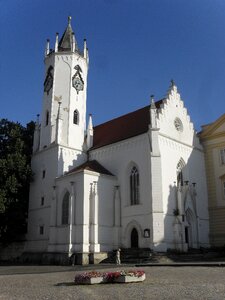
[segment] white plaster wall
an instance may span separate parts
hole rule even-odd
[[[57,234],[55,251],[68,251],[69,241],[69,225],[62,225],[62,203],[64,195],[68,191],[72,196],[72,191],[71,182],[75,183],[74,184],[74,209],[72,219],[72,242],[74,251],[82,251],[81,247],[83,242],[83,207],[84,187],[83,176],[81,172],[75,174],[71,174],[57,179],[56,181],[57,215],[57,220],[56,224],[57,226],[56,230]]]
[[[88,208],[87,202],[93,201],[90,199],[91,183],[94,188],[94,182],[96,182],[96,188],[98,200],[98,242],[100,245],[100,251],[105,251],[112,250],[114,242],[113,239],[114,214],[114,194],[115,190],[114,188],[117,182],[115,177],[112,176],[85,171],[84,184],[84,193],[85,197],[86,209],[84,209],[84,213]],[[89,206],[90,214],[92,213],[91,206]]]
[[[167,98],[164,102],[158,117],[159,137],[159,144],[161,156],[162,168],[162,184],[163,206],[165,217],[165,241],[171,246],[173,239],[173,228],[172,226],[175,219],[173,211],[176,207],[176,188],[174,182],[177,182],[177,164],[182,157],[186,165],[183,171],[184,181],[194,182],[196,183],[197,197],[197,209],[201,220],[200,231],[200,241],[204,244],[208,244],[208,204],[204,158],[203,151],[195,132],[192,124],[185,108],[184,107],[176,88],[175,86],[170,92]],[[179,131],[175,128],[174,123],[175,118],[179,118],[183,124],[183,130]]]
[[[225,164],[224,166],[221,162],[221,157],[220,150],[224,149],[225,148],[225,144],[224,147],[218,146],[213,149],[213,154],[212,152],[213,158],[213,166],[214,170],[215,178],[214,177],[216,188],[216,193],[217,205],[220,206],[225,206],[225,200],[224,196],[223,185],[225,170]]]
[[[36,244],[41,244],[37,242],[44,239],[48,239],[49,230],[50,208],[53,190],[54,180],[57,175],[58,161],[58,147],[55,146],[37,153],[33,156],[32,161],[32,170],[34,174],[34,178],[30,186],[29,208],[28,221],[28,231],[27,238],[30,242],[30,247],[34,250]],[[46,250],[46,246],[47,244],[43,242],[36,250],[39,251],[41,246],[42,251]],[[40,235],[39,230],[39,226],[44,225],[44,235]],[[44,197],[44,205],[41,205],[41,197]],[[45,171],[45,178],[42,178],[44,169]]]
[[[45,59],[46,68],[46,72],[50,65],[54,68],[53,72],[54,76],[53,86],[48,95],[44,92],[42,111],[41,134],[40,150],[45,146],[48,146],[55,141],[56,133],[56,121],[58,110],[58,101],[62,102],[61,106],[62,128],[62,132],[60,140],[61,144],[81,150],[83,146],[84,138],[84,134],[86,127],[86,104],[87,82],[87,74],[88,70],[87,61],[77,53],[54,53]],[[77,94],[76,90],[72,86],[72,78],[76,71],[74,68],[78,64],[82,70],[81,74],[84,81],[84,90]],[[73,113],[76,108],[79,112],[79,125],[73,124]],[[49,112],[49,126],[45,125],[45,118],[47,109]]]
[[[150,170],[150,147],[148,134],[144,134],[139,136],[122,141],[90,152],[90,158],[95,159],[100,163],[114,175],[117,177],[120,188],[121,202],[121,217],[122,221],[121,240],[121,246],[126,247],[130,247],[130,234],[133,227],[137,229],[139,233],[139,242],[140,246],[149,247],[151,246],[151,239],[146,240],[142,237],[144,228],[152,228],[151,207],[151,193]],[[130,204],[129,187],[129,180],[130,170],[134,164],[138,167],[140,179],[140,204],[131,206]],[[133,225],[131,227],[129,229],[129,224]]]

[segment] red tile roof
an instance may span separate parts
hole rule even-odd
[[[113,174],[106,169],[99,163],[95,160],[91,160],[93,161],[88,161],[79,166],[74,168],[70,170],[67,174],[69,174],[80,171],[84,170],[88,170],[96,172],[102,174],[110,175],[114,176]]]
[[[142,108],[112,120],[94,127],[93,146],[91,150],[95,149],[111,144],[133,137],[144,133],[148,131],[149,126],[150,122],[150,105]],[[156,107],[159,108],[163,100],[155,102]]]

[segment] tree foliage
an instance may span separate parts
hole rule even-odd
[[[26,233],[26,223],[28,210],[29,190],[29,185],[32,177],[32,173],[30,164],[32,151],[32,143],[34,127],[34,122],[31,122],[25,127],[18,123],[12,122],[5,119],[0,119],[0,241],[4,243],[13,241]]]

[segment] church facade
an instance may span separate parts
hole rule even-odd
[[[87,45],[85,40],[83,52],[79,50],[71,25],[71,18],[69,18],[68,25],[60,41],[57,33],[54,50],[50,50],[48,40],[45,55],[45,80],[41,119],[37,119],[34,139],[32,165],[34,176],[30,189],[27,247],[26,252],[76,255],[80,264],[88,263],[91,256],[97,261],[106,256],[108,252],[118,248],[146,248],[163,253],[169,249],[186,251],[190,248],[208,247],[208,201],[203,150],[186,109],[174,82],[171,82],[167,95],[163,100],[155,101],[153,95],[145,107],[94,127],[91,114],[86,127],[86,116],[87,80],[89,60]]]

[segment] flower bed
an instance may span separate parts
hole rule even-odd
[[[125,271],[127,270],[120,270],[122,271],[106,272],[99,272],[95,271],[87,272],[82,273],[75,276],[75,284],[88,284],[109,283],[121,283],[136,282],[140,282],[145,280],[146,276],[145,277],[145,272],[141,270],[131,270]]]

